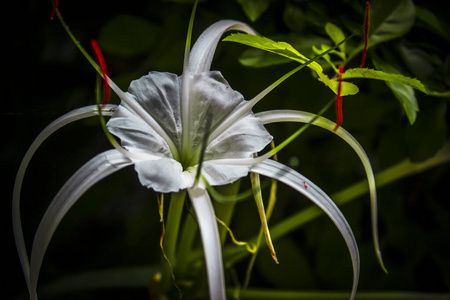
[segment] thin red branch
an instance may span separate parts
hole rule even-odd
[[[50,18],[52,21],[56,12],[57,9],[58,11],[59,7],[59,0],[54,0],[54,6],[51,12]]]
[[[96,40],[91,40],[91,45],[97,57],[97,59],[103,74],[103,80],[105,87],[105,96],[102,105],[106,104],[108,102],[110,95],[110,87],[108,83],[109,75],[108,71],[104,57]]]
[[[364,67],[367,54],[368,44],[369,39],[368,36],[370,24],[370,5],[368,1],[366,3],[366,11],[364,29],[364,40],[365,44],[364,45],[364,49],[362,54],[362,58],[360,68]]]
[[[333,130],[334,131],[335,131],[339,128],[342,123],[343,119],[342,106],[342,75],[344,70],[344,66],[342,65],[339,66],[339,71],[338,88],[336,102],[336,108],[337,118],[336,125]]]

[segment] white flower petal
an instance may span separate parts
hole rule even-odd
[[[147,188],[151,188],[156,191],[162,193],[178,192],[178,191],[189,187],[193,184],[191,180],[187,180],[183,174],[183,169],[180,163],[170,158],[163,158],[155,160],[146,160],[135,162],[135,169],[138,175],[141,184]]]
[[[209,71],[211,66],[212,60],[218,43],[222,35],[227,31],[234,30],[241,31],[253,34],[257,33],[249,26],[247,24],[232,20],[222,20],[213,24],[204,31],[197,40],[190,53],[189,64],[189,69],[192,75],[193,74]]]
[[[205,159],[202,170],[202,174],[211,186],[224,185],[235,181],[240,178],[247,176],[249,171],[249,165],[231,165],[215,163],[228,159],[252,158],[253,154],[262,150],[269,144],[272,138],[262,125],[259,119],[255,118],[252,114],[248,114],[225,131],[209,144],[205,152]]]
[[[175,74],[162,72],[150,72],[149,74],[131,82],[128,92],[134,96],[136,100],[144,109],[161,127],[167,134],[178,148],[181,146],[181,135],[180,94],[181,78]]]
[[[57,194],[49,206],[40,223],[35,236],[31,252],[30,271],[30,283],[29,287],[30,295],[30,299],[35,299],[38,277],[44,255],[52,237],[57,227],[67,212],[88,189],[107,176],[123,168],[132,164],[132,162],[118,151],[114,149],[102,153],[93,158],[77,171],[64,185]]]
[[[121,104],[126,107],[132,112],[138,116],[152,128],[152,131],[155,131],[165,142],[171,150],[172,156],[178,157],[179,155],[176,146],[172,140],[166,132],[154,118],[138,103],[133,95],[129,93],[125,93],[109,78],[107,78],[107,81],[113,91],[118,95],[121,100]]]
[[[159,126],[175,139],[174,143],[180,148],[180,136],[189,139],[189,148],[178,152],[187,157],[176,158],[172,156],[170,150],[165,141],[147,122],[130,110],[126,103],[122,103],[108,123],[108,129],[121,140],[122,146],[128,149],[130,154],[134,155],[145,152],[149,155],[149,162],[145,158],[133,160],[141,183],[145,186],[160,192],[171,192],[190,187],[187,182],[180,175],[183,171],[179,162],[186,163],[184,167],[195,166],[198,162],[198,158],[204,138],[240,106],[246,102],[241,94],[231,88],[220,72],[204,72],[190,77],[189,93],[188,122],[183,131],[188,127],[189,133],[178,134],[181,127],[180,109],[180,77],[167,73],[152,72],[147,75],[133,82],[130,87],[129,92],[134,96],[146,113],[158,122]],[[260,151],[270,142],[272,138],[258,119],[248,112],[227,128],[219,135],[209,141],[205,153],[205,161],[212,159],[252,157],[253,153]],[[226,167],[222,165],[206,164],[202,172],[211,185],[220,185],[232,182],[248,174],[248,166],[234,167]],[[161,161],[155,162],[154,156],[161,157]],[[210,119],[210,128],[205,127]]]
[[[233,90],[220,72],[212,71],[194,75],[192,79],[189,93],[190,97],[189,112],[190,123],[189,130],[190,142],[194,151],[200,147],[205,135],[222,123],[235,108],[244,103],[244,97],[238,92]],[[207,117],[211,120],[210,128],[206,130]],[[258,129],[263,133],[267,134],[266,130],[261,125]],[[255,127],[253,125],[241,122],[241,126]],[[250,123],[253,120],[247,119]]]
[[[225,158],[247,158],[252,157],[253,154],[262,150],[271,142],[272,137],[264,127],[260,120],[250,113],[249,113],[229,127],[229,128],[216,138],[209,142],[208,146],[205,152],[205,159],[209,160]]]
[[[203,177],[207,180],[208,184],[212,186],[216,186],[228,184],[248,175],[249,170],[249,166],[242,166],[244,165],[237,166],[223,165],[204,162],[202,169],[202,173]]]
[[[353,266],[354,278],[351,299],[354,299],[356,292],[359,279],[360,262],[358,249],[356,241],[352,231],[349,225],[337,206],[335,204],[324,192],[308,179],[292,169],[282,164],[272,160],[266,160],[250,168],[252,172],[257,173],[261,175],[270,177],[286,184],[293,188],[307,197],[326,213],[335,224],[343,236],[349,250],[351,257]]]
[[[138,151],[147,151],[158,156],[171,158],[173,157],[169,147],[165,140],[146,122],[143,119],[136,115],[121,104],[116,110],[116,111],[107,123],[107,127],[109,131],[120,139],[121,146],[131,151],[137,150]]]
[[[33,142],[24,157],[17,173],[14,185],[12,207],[12,222],[14,235],[17,249],[27,284],[29,287],[29,276],[30,278],[29,262],[23,235],[20,213],[20,197],[23,180],[27,167],[32,157],[41,144],[53,133],[62,127],[72,122],[85,118],[95,116],[98,114],[98,105],[91,105],[74,110],[62,116],[51,123],[41,132]],[[102,114],[105,115],[111,115],[117,106],[113,105],[106,105]]]
[[[205,258],[209,289],[209,299],[220,300],[226,300],[225,289],[225,282],[221,246],[218,228],[214,210],[209,196],[206,190],[198,188],[188,189],[189,196],[197,217],[203,248],[203,251]]]

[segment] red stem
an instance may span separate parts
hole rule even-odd
[[[101,70],[102,70],[105,88],[105,96],[102,105],[104,105],[108,102],[110,95],[110,87],[108,83],[109,74],[107,68],[104,58],[104,57],[96,40],[91,40],[91,45],[97,57]]]
[[[362,54],[362,58],[360,67],[364,67],[365,63],[366,55],[367,55],[368,43],[369,39],[368,36],[370,24],[370,5],[368,1],[366,3],[366,12],[364,28],[365,35],[364,36],[364,42],[365,40],[364,49]]]
[[[337,120],[336,125],[333,130],[334,131],[335,131],[339,128],[342,123],[343,119],[342,108],[342,75],[344,70],[344,66],[340,64],[339,69],[339,74],[338,89],[337,93],[336,104]]]
[[[58,9],[59,5],[59,0],[54,0],[54,6],[51,12],[50,19],[53,20],[55,14],[57,9]]]

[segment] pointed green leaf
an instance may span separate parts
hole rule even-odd
[[[433,12],[432,12],[427,9],[416,6],[415,9],[416,9],[416,13],[417,19],[423,22],[430,27],[430,29],[437,33],[442,37],[448,41],[450,40],[450,37],[446,30],[441,26],[441,22],[440,21]]]
[[[398,0],[394,1],[390,0],[379,0],[372,3],[371,8],[371,23],[369,35],[369,44],[372,46],[379,43],[399,37],[409,32],[415,20],[415,7],[412,0]]]
[[[236,33],[238,34],[232,34],[224,39],[224,41],[228,41],[240,43],[249,46],[266,51],[285,57],[303,64],[307,64],[306,66],[314,71],[318,75],[318,80],[322,82],[327,86],[335,93],[337,94],[338,85],[338,81],[331,79],[325,74],[323,72],[323,68],[316,61],[312,61],[308,58],[299,52],[292,46],[288,43],[284,42],[277,42],[265,37],[249,34]],[[359,92],[358,87],[351,83],[347,82],[342,82],[342,96],[353,95]]]
[[[426,87],[417,79],[409,77],[399,74],[396,70],[385,65],[386,66],[379,66],[378,69],[384,68],[382,69],[385,71],[365,68],[354,68],[346,70],[343,75],[343,79],[354,78],[362,78],[375,79],[398,83],[409,86],[426,94],[429,93]]]
[[[312,47],[313,51],[317,54],[319,55],[323,53],[323,52],[330,51],[329,53],[332,54],[334,54],[338,56],[343,60],[347,59],[346,58],[346,54],[343,52],[342,52],[335,50],[330,50],[331,49],[331,47],[325,44],[322,44],[320,49],[315,46]],[[338,68],[335,66],[339,64],[340,63],[333,63],[331,58],[329,54],[327,54],[325,55],[322,56],[322,57],[331,67],[337,74],[338,72]]]
[[[415,121],[417,112],[419,111],[417,100],[415,96],[413,88],[427,94],[428,92],[426,88],[419,80],[399,74],[393,67],[378,61],[374,60],[375,65],[381,70],[377,70],[362,68],[349,69],[343,74],[343,78],[366,78],[384,80],[387,85],[392,91],[403,107],[408,118],[412,125]]]
[[[269,1],[267,0],[238,0],[238,2],[242,7],[248,18],[253,22],[257,20],[267,9],[269,6]]]
[[[292,61],[288,58],[270,53],[268,52],[260,51],[260,49],[250,48],[245,50],[239,59],[239,61],[242,65],[250,67],[259,68],[288,63]],[[319,45],[329,43],[329,39],[321,36],[313,35],[308,35],[286,34],[284,35],[277,35],[277,40],[287,41],[296,49],[301,53],[305,53],[309,56],[313,53],[312,48],[315,45]]]
[[[325,26],[325,29],[327,33],[333,41],[337,44],[344,40],[345,39],[345,35],[341,29],[337,26],[335,24],[331,23],[328,22]],[[339,48],[342,52],[345,52],[345,43],[344,43],[340,45]]]
[[[379,0],[371,2],[370,17],[369,42],[368,47],[400,37],[409,32],[415,21],[415,7],[412,0]],[[364,46],[363,42],[348,56],[353,57],[363,50]]]

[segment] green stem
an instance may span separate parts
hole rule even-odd
[[[194,242],[198,232],[198,225],[194,216],[187,215],[182,226],[182,230],[178,247],[177,258],[177,273],[182,274],[186,274],[189,270],[189,263],[192,259],[192,255],[190,254],[194,246]]]
[[[57,6],[56,6],[54,1],[52,0],[53,5],[55,10],[55,13],[61,24],[67,33],[74,43],[89,62],[103,78],[103,73],[101,69],[97,63],[95,61],[87,52],[81,45],[79,41],[76,38],[71,31],[69,27],[65,22]]]
[[[164,250],[168,259],[173,267],[175,267],[177,263],[176,258],[176,252],[180,226],[184,205],[186,193],[185,191],[181,191],[173,194],[171,196],[168,214],[166,220],[166,229],[164,239]],[[163,257],[162,267],[162,278],[161,285],[164,290],[168,290],[172,285],[172,280],[171,271],[167,262]]]
[[[263,289],[250,289],[240,292],[240,299],[262,299],[267,300],[274,299],[272,300],[295,299],[322,300],[329,299],[340,300],[349,299],[349,293],[343,292],[306,292],[277,290],[279,291]],[[360,300],[374,300],[378,299],[401,300],[440,300],[449,299],[449,294],[420,293],[412,292],[359,292],[357,298]],[[228,290],[228,295],[233,295],[234,291],[233,289]]]

